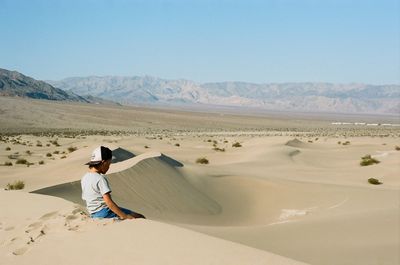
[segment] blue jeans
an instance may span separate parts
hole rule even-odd
[[[114,218],[118,217],[112,210],[107,207],[99,211],[92,214],[91,215],[92,218]],[[134,212],[128,209],[122,208],[120,207],[121,210],[126,214],[131,214]]]

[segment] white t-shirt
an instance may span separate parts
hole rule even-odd
[[[111,192],[108,182],[105,176],[101,174],[97,173],[88,172],[83,176],[81,181],[82,193],[82,199],[86,201],[87,208],[90,214],[97,212],[107,207],[103,197],[104,194]]]

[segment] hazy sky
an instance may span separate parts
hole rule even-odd
[[[400,84],[400,0],[267,0],[263,1],[203,0],[138,1],[116,0],[0,0],[0,68],[15,70],[38,79],[59,79],[72,76],[103,75],[122,75],[126,76],[149,75],[170,79],[183,78],[201,82],[214,81],[245,81],[258,83],[319,81],[340,83],[357,82],[376,84]]]

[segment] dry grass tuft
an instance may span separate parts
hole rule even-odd
[[[196,161],[196,163],[201,164],[209,164],[209,160],[204,157],[200,158],[199,157]]]
[[[384,184],[378,180],[379,179],[373,178],[369,178],[368,181],[370,184],[377,185]]]
[[[20,190],[24,188],[25,186],[24,182],[22,181],[15,181],[15,182],[11,184],[9,183],[7,184],[6,189],[7,190]]]
[[[242,145],[238,142],[236,142],[232,144],[232,147],[242,147]]]
[[[25,159],[18,159],[16,162],[16,164],[26,164],[26,166],[29,162]]]
[[[371,157],[372,156],[368,154],[361,158],[363,160],[360,163],[361,166],[367,166],[380,163],[380,161],[376,159]]]
[[[225,152],[225,148],[214,147],[213,150],[223,152]]]
[[[71,153],[77,150],[79,148],[75,147],[71,147],[73,146],[70,147],[66,150],[69,150],[67,151]]]

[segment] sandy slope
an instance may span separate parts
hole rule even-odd
[[[399,202],[400,178],[400,152],[394,150],[394,146],[399,144],[397,138],[384,138],[358,137],[343,139],[323,137],[319,139],[284,137],[229,136],[217,134],[212,137],[206,135],[198,137],[191,135],[159,138],[121,137],[89,137],[79,140],[59,139],[63,146],[74,144],[80,148],[65,159],[50,160],[43,166],[0,168],[0,173],[6,177],[0,178],[0,184],[5,185],[9,180],[20,179],[26,180],[27,190],[63,197],[82,204],[80,197],[79,180],[86,170],[83,165],[93,148],[101,143],[115,148],[119,146],[132,153],[134,157],[122,151],[120,161],[112,165],[109,177],[115,200],[122,205],[134,209],[155,220],[173,224],[313,264],[399,264],[400,230]],[[123,232],[111,225],[105,225],[110,237],[115,238],[121,233],[147,233],[148,229],[157,231],[168,230],[166,225],[155,222],[141,223],[137,225],[142,227],[144,232],[131,228]],[[366,167],[359,166],[360,158],[368,153],[380,160],[379,164]],[[100,227],[90,225],[83,225],[82,241],[89,240],[90,235]],[[193,162],[202,155],[210,160],[211,165],[199,165]],[[384,184],[375,187],[366,181],[371,177],[379,178]],[[224,153],[212,150],[213,141],[217,141],[217,145],[226,149]],[[200,252],[206,249],[207,242],[202,241],[198,248]],[[238,140],[244,147],[234,148],[230,145]],[[186,242],[197,237],[197,234],[184,236]],[[216,263],[232,263],[218,256]],[[176,238],[166,232],[166,239],[175,242]],[[74,249],[67,240],[64,247]],[[338,144],[338,142],[351,141],[349,145]],[[124,222],[115,227],[129,226]],[[149,152],[145,145],[156,151]],[[175,146],[176,141],[180,143],[179,147]],[[246,259],[241,264],[248,264]],[[162,244],[168,241],[156,242]]]
[[[0,191],[1,220],[0,227],[0,256],[3,264],[114,264],[119,263],[140,264],[283,264],[303,264],[298,262],[259,250],[173,226],[149,220],[140,220],[116,222],[112,220],[94,221],[81,213],[80,207],[61,199],[42,195],[29,194],[21,192]]]

